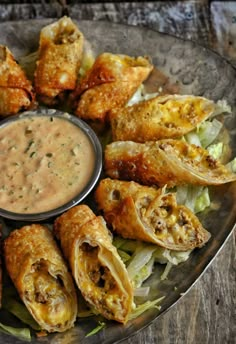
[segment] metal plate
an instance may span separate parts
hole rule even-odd
[[[78,23],[80,29],[92,44],[92,48],[98,53],[106,51],[131,55],[147,55],[151,57],[154,65],[166,74],[172,82],[179,82],[181,87],[181,93],[205,96],[214,100],[226,99],[232,107],[233,115],[226,118],[225,124],[231,135],[232,156],[236,156],[236,82],[236,70],[225,60],[215,53],[190,41],[185,41],[181,39],[147,29],[104,22],[82,21]],[[150,281],[152,288],[152,299],[156,298],[162,295],[166,296],[162,303],[161,311],[154,309],[145,312],[138,318],[130,322],[125,326],[109,322],[106,328],[95,335],[90,337],[85,337],[87,333],[97,326],[96,318],[80,320],[74,328],[62,334],[52,334],[46,337],[32,340],[33,343],[81,343],[85,344],[102,343],[112,343],[117,342],[130,336],[148,325],[171,307],[186,293],[202,274],[222,247],[233,230],[236,218],[236,183],[210,189],[214,201],[219,201],[221,205],[217,211],[211,211],[201,216],[202,223],[212,234],[212,238],[205,247],[195,250],[191,255],[189,260],[172,269],[167,280],[157,283],[157,277],[158,271],[155,271]],[[28,54],[37,50],[40,29],[52,21],[47,19],[21,22],[8,22],[0,24],[0,44],[5,44],[10,48],[17,58]],[[6,344],[22,343],[22,341],[0,333],[0,341]]]

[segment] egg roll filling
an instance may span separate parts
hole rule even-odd
[[[70,320],[72,304],[73,301],[64,284],[63,277],[60,273],[54,272],[52,264],[49,266],[48,262],[41,258],[39,261],[35,262],[32,266],[30,273],[25,276],[24,283],[25,288],[23,293],[26,301],[31,303],[32,311],[37,317],[41,318],[43,322],[50,324],[59,328],[66,325],[69,320]]]
[[[80,33],[76,31],[73,27],[63,27],[61,31],[60,30],[56,36],[55,35],[54,42],[57,46],[58,45],[64,44],[71,43],[75,42],[80,37]]]
[[[137,203],[138,207],[137,208],[144,224],[148,225],[148,227],[152,229],[154,234],[158,236],[159,239],[167,243],[174,244],[182,244],[186,241],[194,241],[196,233],[192,230],[196,224],[193,217],[190,212],[186,207],[177,205],[176,200],[174,194],[169,193],[169,194],[162,195],[157,197],[152,200],[150,198],[146,197],[141,198]]]
[[[110,270],[107,266],[104,265],[100,259],[101,249],[97,246],[92,246],[85,242],[80,246],[78,260],[78,270],[83,273],[84,278],[81,286],[81,290],[85,290],[89,301],[92,302],[95,307],[102,308],[104,316],[108,318],[114,317],[116,313],[117,314],[125,314],[125,307],[123,304],[125,301],[123,294],[119,287]]]

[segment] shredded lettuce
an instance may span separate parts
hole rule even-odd
[[[220,160],[223,153],[223,142],[217,142],[219,143],[212,144],[207,147],[207,150],[211,156],[215,159]]]
[[[104,322],[99,322],[99,325],[86,335],[85,337],[88,337],[93,335],[97,333],[103,329],[104,327],[105,329],[106,323]]]
[[[126,252],[130,252],[132,253],[136,250],[138,243],[139,245],[138,241],[129,239],[125,239],[121,237],[117,236],[118,237],[114,237],[113,242],[113,244],[116,248]]]
[[[86,73],[92,66],[94,64],[95,58],[94,54],[90,45],[88,41],[85,41],[85,47],[84,45],[85,50],[83,54],[80,68],[79,73],[79,77],[83,77]]]
[[[227,113],[231,113],[232,111],[231,107],[230,106],[224,98],[223,100],[221,100],[217,101],[215,105],[215,109],[212,115],[211,114],[211,118],[216,116],[220,114]]]
[[[159,92],[151,93],[147,93],[145,92],[145,88],[143,84],[141,84],[137,90],[130,99],[127,104],[127,106],[131,106],[139,102],[153,98],[159,95]]]
[[[167,279],[167,277],[173,265],[170,261],[166,264],[166,266],[160,278],[161,278],[161,281]]]
[[[187,260],[188,259],[191,252],[191,250],[185,251],[175,251],[167,249],[162,247],[158,247],[154,253],[153,258],[154,256],[155,262],[162,264],[166,264],[169,262],[174,265],[177,265]]]
[[[156,246],[154,245],[147,244],[143,243],[139,242],[141,243],[138,243],[137,247],[127,267],[127,269],[130,279],[135,282],[136,280],[140,282],[141,278],[145,278],[146,274],[150,268],[144,268],[149,262],[151,260],[153,253],[156,249]],[[136,277],[137,275],[138,274],[142,275],[142,277],[140,276]],[[140,271],[144,271],[143,273]]]
[[[208,187],[199,186],[191,185],[181,185],[176,187],[176,195],[177,203],[180,204],[184,205],[189,208],[192,212],[197,213],[204,210],[208,207],[210,206],[210,202],[209,191]]]
[[[144,297],[148,296],[150,290],[150,286],[145,286],[147,287],[140,287],[135,289],[134,292],[134,297]]]
[[[133,240],[125,239],[119,237],[115,237],[113,243],[118,248],[118,252],[126,265],[129,276],[135,289],[134,293],[136,297],[137,296],[145,296],[148,291],[148,287],[142,287],[144,282],[151,276],[155,263],[167,264],[166,268],[163,273],[161,277],[162,278],[166,277],[172,265],[177,265],[182,262],[186,261],[189,257],[191,250],[187,251],[175,251],[171,250],[155,245],[148,243]],[[126,259],[126,250],[129,252]],[[122,250],[119,248],[122,247]]]
[[[132,279],[133,284],[136,288],[140,288],[143,283],[152,273],[154,265],[154,257],[151,257],[150,259],[140,270],[136,271],[136,273]]]
[[[124,263],[126,263],[130,260],[131,256],[131,255],[124,251],[120,249],[117,249],[119,255]]]
[[[40,327],[38,324],[33,318],[27,309],[22,303],[18,302],[15,298],[8,297],[6,298],[5,296],[4,301],[4,308],[15,316],[19,319],[24,323],[28,325],[33,329],[38,331],[42,329]]]
[[[18,328],[10,326],[5,325],[1,323],[0,324],[0,331],[4,333],[12,335],[23,340],[31,341],[31,334],[29,329],[27,328]]]
[[[221,122],[216,119],[211,120],[213,121],[205,121],[198,126],[197,131],[198,136],[201,143],[201,146],[204,148],[208,147],[211,143],[213,143],[219,134],[223,126]]]
[[[211,202],[208,189],[207,187],[204,187],[199,195],[196,199],[194,206],[194,212],[197,213],[204,211],[206,208],[210,207]]]
[[[229,162],[226,166],[228,169],[234,173],[236,173],[236,156],[234,159]]]
[[[152,308],[157,308],[159,311],[161,308],[161,306],[157,306],[157,304],[161,302],[164,298],[164,296],[152,301],[149,300],[142,304],[135,307],[130,314],[128,318],[131,320],[136,318],[144,312]]]
[[[184,136],[185,140],[190,144],[195,144],[195,145],[200,147],[202,146],[201,143],[199,136],[195,130],[190,132]]]

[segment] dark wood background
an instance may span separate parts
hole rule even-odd
[[[27,1],[7,1],[1,0],[0,5],[0,22],[4,21],[37,18],[59,17],[64,14],[68,14],[74,19],[105,20],[115,22],[148,27],[163,32],[169,33],[187,39],[194,40],[216,51],[236,66],[236,1],[152,1],[148,2],[138,1],[105,1]],[[187,295],[177,303],[174,307],[152,324],[123,343],[151,344],[155,343],[166,344],[236,344],[236,317],[235,306],[236,292],[235,273],[236,269],[235,258],[235,248],[236,238],[234,233],[229,239],[225,246],[205,273]]]

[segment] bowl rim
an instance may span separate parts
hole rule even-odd
[[[102,169],[102,147],[97,135],[94,131],[86,122],[72,114],[60,110],[47,108],[43,107],[39,107],[38,109],[26,111],[19,114],[8,117],[0,121],[0,129],[6,126],[23,118],[36,117],[54,117],[63,119],[68,121],[78,127],[86,136],[89,140],[92,145],[94,153],[95,161],[93,172],[89,181],[83,188],[80,193],[64,204],[56,208],[47,211],[36,213],[17,213],[13,211],[10,211],[0,207],[0,216],[11,220],[24,221],[40,221],[52,218],[62,213],[81,202],[92,190],[96,184],[100,176]]]

